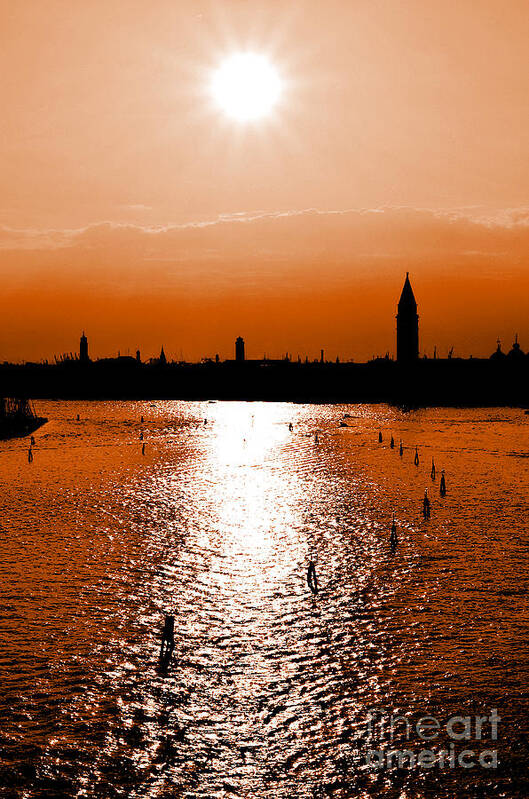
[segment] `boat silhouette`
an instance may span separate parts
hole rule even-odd
[[[0,439],[6,439],[16,437],[22,437],[32,433],[48,421],[47,418],[37,416],[32,403],[29,399],[15,398],[0,398]]]

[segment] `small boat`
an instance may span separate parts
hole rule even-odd
[[[13,398],[0,398],[0,439],[6,439],[16,437],[22,437],[30,434],[47,422],[47,418],[37,416],[32,403],[29,399]]]

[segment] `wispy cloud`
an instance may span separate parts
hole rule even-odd
[[[358,209],[335,209],[325,210],[314,208],[223,214],[215,218],[160,225],[106,220],[77,228],[49,229],[0,227],[0,249],[13,251],[96,250],[121,253],[136,260],[169,260],[233,258],[300,259],[319,255],[332,259],[431,256],[450,254],[511,258],[529,254],[529,207],[522,207],[489,211],[477,208],[461,208],[441,210],[400,206]]]

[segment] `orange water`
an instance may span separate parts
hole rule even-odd
[[[526,796],[529,636],[527,604],[529,491],[529,417],[517,409],[424,410],[407,413],[385,406],[327,406],[254,403],[159,402],[113,403],[41,402],[37,410],[51,421],[37,432],[33,463],[27,463],[28,439],[0,442],[0,784],[15,797],[332,797]],[[362,759],[370,745],[364,734],[369,707],[417,718],[431,713],[442,721],[455,714],[487,714],[496,707],[500,716],[497,769],[368,769]],[[164,613],[176,615],[176,643],[172,664],[166,676],[156,670]],[[321,591],[314,598],[305,584],[308,557],[314,558]],[[397,521],[399,544],[393,555],[388,542],[392,513]],[[429,490],[432,518],[422,519],[422,497]],[[446,469],[447,497],[439,498],[440,469]],[[490,739],[460,747],[490,749]],[[438,469],[435,483],[429,476],[432,456]],[[425,744],[415,739],[403,745],[420,750]],[[421,464],[412,464],[416,444]],[[406,448],[399,458],[399,438]]]

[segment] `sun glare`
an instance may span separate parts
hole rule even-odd
[[[224,61],[214,73],[211,85],[211,93],[218,106],[229,116],[240,121],[248,121],[257,119],[267,115],[272,109],[279,98],[281,91],[281,81],[277,71],[267,58],[261,55],[252,53],[240,53],[233,55]]]

